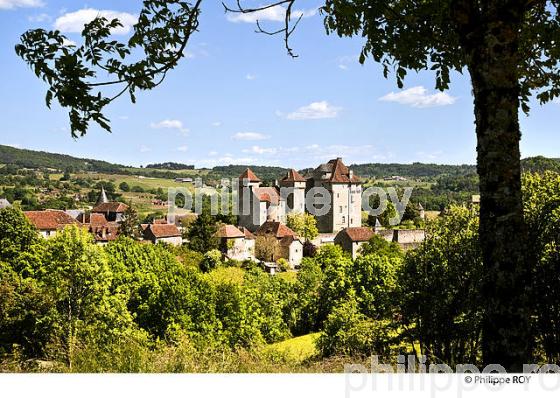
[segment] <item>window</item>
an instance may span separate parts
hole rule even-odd
[[[346,221],[346,220],[345,216],[342,216],[342,223],[345,223]]]
[[[339,212],[342,213],[343,211],[343,206],[340,206],[339,209],[340,209]]]

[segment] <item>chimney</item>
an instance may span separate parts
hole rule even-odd
[[[350,179],[352,179],[354,175],[353,170],[349,170],[349,175]]]

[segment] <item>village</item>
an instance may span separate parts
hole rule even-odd
[[[304,176],[294,169],[290,169],[280,180],[275,181],[274,186],[263,186],[261,179],[248,167],[239,177],[239,208],[246,211],[241,211],[236,224],[223,224],[218,227],[214,237],[219,241],[219,247],[224,260],[244,261],[249,260],[261,262],[266,270],[273,273],[279,270],[282,262],[289,264],[291,269],[298,269],[308,247],[319,248],[325,245],[338,245],[354,259],[359,256],[361,246],[376,234],[389,242],[396,242],[404,251],[416,247],[425,239],[424,229],[398,229],[384,228],[377,219],[373,226],[362,226],[362,181],[339,157],[320,165]],[[109,200],[102,186],[96,204],[92,208],[82,209],[26,211],[25,215],[43,238],[48,239],[64,228],[73,225],[87,229],[97,244],[105,245],[120,237],[130,204]],[[179,246],[188,243],[184,217],[177,217],[172,224],[164,217],[137,226],[140,232],[137,238],[145,243]],[[312,214],[318,233],[311,237],[300,236],[287,225],[287,219],[291,216],[305,214],[308,210],[306,206],[306,194],[317,188],[326,189],[330,194],[326,213]],[[5,198],[0,204],[4,207],[11,206]],[[419,215],[425,220],[424,211],[420,204]]]

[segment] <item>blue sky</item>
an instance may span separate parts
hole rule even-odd
[[[143,165],[154,162],[173,161],[207,167],[223,164],[253,164],[309,167],[341,155],[347,163],[380,162],[397,162],[474,163],[476,158],[472,105],[468,76],[453,75],[451,89],[443,94],[435,91],[431,73],[409,74],[404,90],[398,90],[394,78],[384,79],[378,65],[369,60],[363,67],[356,61],[362,44],[360,39],[344,39],[325,35],[321,17],[312,11],[319,2],[312,0],[299,1],[306,15],[293,37],[292,45],[300,57],[294,60],[286,55],[281,38],[255,34],[253,22],[226,16],[219,1],[206,0],[198,34],[192,38],[186,58],[168,77],[165,83],[150,93],[139,93],[137,105],[132,105],[125,96],[110,106],[106,113],[112,119],[113,134],[93,127],[86,137],[76,140],[70,137],[66,111],[58,107],[48,110],[44,104],[45,87],[15,54],[13,49],[21,33],[34,27],[61,28],[71,40],[79,41],[78,31],[85,18],[100,11],[118,14],[130,24],[140,9],[141,1],[0,0],[0,58],[4,74],[0,84],[0,105],[1,109],[0,144],[101,159],[128,165]],[[522,156],[542,155],[560,158],[560,103],[541,106],[534,104],[529,118],[522,117]],[[272,11],[261,17],[271,29],[278,27],[278,12]],[[117,39],[126,40],[126,32],[118,32]]]

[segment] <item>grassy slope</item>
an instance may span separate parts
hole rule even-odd
[[[301,362],[314,356],[317,354],[315,343],[320,333],[313,333],[289,339],[278,343],[270,344],[266,349],[270,351],[275,351],[285,355],[292,360],[299,362]]]

